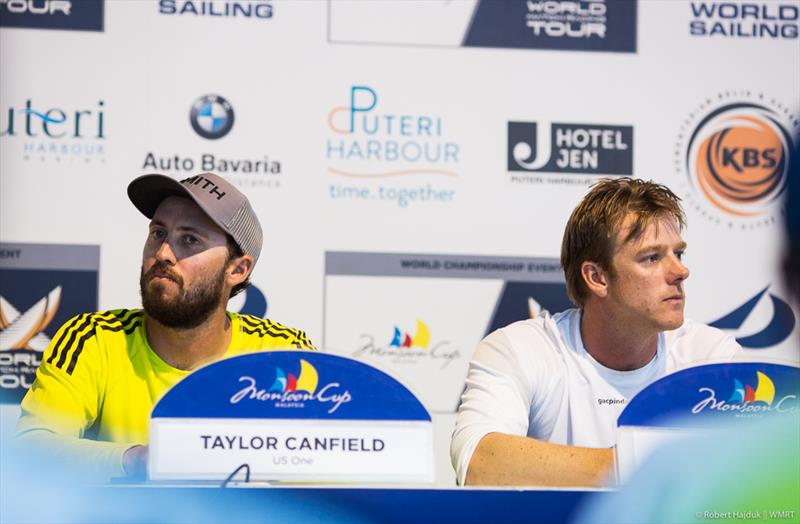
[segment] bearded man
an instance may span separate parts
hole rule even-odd
[[[264,319],[225,311],[228,299],[246,288],[262,247],[262,228],[246,196],[219,175],[204,173],[179,181],[160,174],[143,175],[128,184],[129,199],[151,221],[143,251],[140,285],[143,310],[120,309],[77,315],[60,328],[45,353],[34,382],[22,402],[17,434],[21,441],[37,444],[37,448],[82,469],[81,475],[92,479],[142,475],[146,469],[149,417],[153,406],[171,386],[198,368],[220,359],[251,352],[275,349],[314,349],[304,332]]]

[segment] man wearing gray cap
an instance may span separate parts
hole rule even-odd
[[[22,442],[38,444],[52,456],[80,466],[82,475],[94,479],[143,474],[146,466],[149,416],[153,406],[170,387],[194,370],[213,361],[245,353],[274,349],[314,349],[304,332],[264,319],[226,312],[228,299],[247,287],[262,246],[262,229],[248,200],[237,188],[216,174],[204,173],[179,181],[160,174],[143,175],[128,185],[128,198],[150,220],[148,236],[144,245],[140,283],[143,310],[121,309],[78,315],[61,327],[45,352],[34,383],[22,401],[17,433]]]

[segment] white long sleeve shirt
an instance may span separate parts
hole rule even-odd
[[[730,360],[741,348],[732,337],[717,329],[687,320],[679,329],[659,334],[656,356],[642,368],[630,371],[618,371],[604,367],[585,350],[580,334],[581,310],[571,309],[552,316],[546,314],[536,319],[517,322],[491,333],[479,345],[470,364],[451,445],[451,457],[459,483],[463,484],[472,455],[482,437],[493,432],[529,437],[558,444],[603,448],[614,447],[616,421],[628,400],[644,387],[667,374],[696,365]]]

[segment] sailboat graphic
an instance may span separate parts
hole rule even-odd
[[[55,316],[61,301],[61,286],[57,286],[22,314],[10,303],[4,297],[0,296],[0,351],[7,350],[29,349],[39,352],[44,352],[50,342],[50,338],[42,332],[48,326]]]
[[[738,379],[734,379],[734,390],[728,402],[731,403],[745,403],[762,402],[770,406],[774,400],[775,392],[775,388],[771,379],[766,375],[757,371],[757,384],[755,390],[749,385],[743,385]]]
[[[416,332],[412,338],[408,333],[403,334],[398,327],[395,326],[392,340],[389,345],[389,347],[407,348],[414,347],[418,347],[426,350],[430,342],[430,332],[428,326],[420,320],[418,320]]]
[[[315,368],[305,360],[300,359],[300,371],[299,376],[295,377],[292,373],[287,375],[281,368],[276,368],[276,378],[269,390],[271,392],[278,392],[282,393],[294,391],[305,391],[313,395],[318,385],[318,374]]]

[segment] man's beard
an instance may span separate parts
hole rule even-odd
[[[149,316],[168,327],[178,329],[190,329],[198,326],[205,322],[222,301],[222,292],[224,280],[224,267],[216,274],[199,281],[190,289],[185,289],[183,279],[171,271],[168,264],[162,263],[156,263],[145,273],[143,267],[140,277],[140,292],[144,309]],[[148,285],[154,275],[165,276],[173,280],[179,289],[178,297],[171,299],[165,299],[162,293],[163,287],[158,284],[152,286]]]

